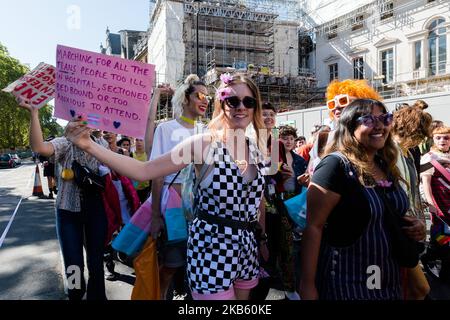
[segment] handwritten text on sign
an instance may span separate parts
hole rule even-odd
[[[154,65],[147,64],[68,47],[58,45],[57,50],[55,116],[59,118],[69,120],[76,116],[83,115],[88,121],[90,127],[113,132],[138,138],[144,138],[149,109],[151,94],[154,78]]]
[[[1,91],[13,93],[13,95],[30,101],[30,105],[38,109],[39,109],[46,105],[48,101],[54,97],[55,93],[55,67],[42,62],[34,69],[19,79],[12,83]]]

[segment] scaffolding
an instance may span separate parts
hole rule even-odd
[[[297,109],[301,109],[313,106],[320,105],[323,101],[323,94],[317,90],[317,81],[313,73],[309,72],[297,76],[270,74],[257,69],[243,71],[232,68],[223,68],[217,67],[209,71],[205,77],[205,83],[209,86],[209,91],[214,92],[219,83],[219,78],[222,73],[243,73],[254,81],[259,88],[262,100],[272,103],[282,110],[287,111]]]
[[[197,45],[197,28],[198,28],[199,58],[198,56],[200,75],[205,75],[208,70],[208,52],[214,52],[214,61],[216,67],[244,67],[249,64],[265,66],[273,70],[275,61],[273,49],[274,43],[274,21],[278,15],[271,13],[271,7],[265,7],[266,11],[262,12],[251,10],[240,1],[215,1],[203,2],[195,4],[191,1],[184,1],[185,16],[183,30],[183,40],[185,44],[185,74],[195,73],[197,69],[197,59],[196,55]],[[198,19],[198,26],[196,24]]]
[[[173,118],[173,112],[172,101],[171,103],[172,96],[170,95],[162,95],[158,104],[156,117],[156,121],[157,123],[167,121]]]
[[[314,102],[316,79],[311,71],[304,65],[298,70],[298,75],[285,75],[275,72],[275,24],[279,16],[278,8],[283,8],[289,12],[291,18],[298,18],[301,13],[298,9],[301,5],[302,1],[270,1],[266,0],[238,1],[212,1],[197,3],[188,0],[184,2],[185,13],[183,39],[186,45],[185,68],[185,75],[196,72],[196,46],[197,40],[196,23],[198,14],[199,74],[203,75],[211,93],[214,93],[220,74],[226,72],[239,72],[244,73],[251,77],[260,88],[262,99],[273,103],[282,109],[293,109],[305,107],[306,102]]]
[[[199,74],[206,82],[211,95],[214,95],[220,74],[226,72],[237,72],[244,73],[253,79],[260,89],[262,100],[274,103],[278,108],[287,110],[303,108],[314,104],[323,98],[323,94],[316,92],[316,79],[304,61],[312,49],[311,36],[308,32],[308,38],[299,36],[298,43],[306,48],[301,59],[299,54],[299,65],[298,74],[283,74],[279,71],[275,73],[275,54],[286,55],[283,40],[275,39],[276,30],[280,30],[280,25],[296,28],[301,25],[300,21],[305,14],[304,6],[307,0],[205,0],[201,1],[187,0],[155,0],[151,2],[153,8],[149,31],[151,33],[165,2],[181,3],[184,14],[181,24],[182,28],[182,41],[185,53],[184,58],[183,74],[176,82],[181,83],[188,74],[197,73],[197,60]],[[172,118],[172,110],[170,99],[161,102],[157,115],[158,122]],[[206,114],[211,113],[211,107]],[[288,43],[289,48],[294,44]]]

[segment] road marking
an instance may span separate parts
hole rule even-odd
[[[11,217],[9,222],[0,239],[0,248],[1,248],[12,223],[15,217],[19,207],[23,199],[23,197],[22,196],[12,216]]]
[[[14,212],[9,221],[1,237],[0,238],[0,248],[1,248],[3,244],[7,234],[17,213],[22,201],[23,201],[24,197],[22,195],[20,199],[20,200],[16,207]],[[34,172],[31,176],[27,185],[27,187],[28,189],[30,185],[33,177]]]
[[[34,171],[31,176],[27,185],[27,189],[29,189],[31,185],[32,179],[33,181],[33,177],[35,173]]]

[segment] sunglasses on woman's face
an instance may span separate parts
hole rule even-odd
[[[234,109],[239,107],[241,103],[243,104],[245,108],[249,109],[253,109],[257,107],[257,102],[255,98],[249,96],[245,96],[242,100],[237,97],[238,96],[233,96],[225,99],[225,102],[227,106]]]
[[[208,101],[212,100],[210,99],[212,98],[208,95],[201,92],[195,92],[194,94],[196,98],[200,100],[201,101],[206,99]]]
[[[393,120],[393,114],[389,112],[389,113],[382,114],[378,116],[375,116],[371,114],[359,117],[356,121],[361,124],[367,127],[371,128],[375,127],[376,122],[377,120],[381,122],[384,126],[388,126],[392,124]]]

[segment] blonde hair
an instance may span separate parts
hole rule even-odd
[[[434,138],[434,135],[439,134],[449,134],[450,136],[450,127],[442,126],[443,127],[438,127],[433,130],[432,135]],[[439,151],[437,147],[433,144],[433,146],[431,148],[432,151]]]
[[[243,74],[234,74],[230,82],[224,83],[222,82],[216,92],[214,104],[214,110],[211,122],[209,123],[208,127],[212,135],[216,139],[218,139],[218,131],[223,129],[225,121],[224,102],[220,100],[219,91],[224,88],[239,84],[246,84],[256,100],[256,108],[254,109],[252,122],[256,135],[257,143],[259,148],[264,148],[266,145],[267,139],[266,135],[260,133],[265,131],[265,127],[262,115],[262,103],[259,89],[255,83],[248,77]]]
[[[450,134],[450,127],[442,126],[440,127],[438,127],[433,130],[432,135],[434,136],[436,134]]]
[[[201,81],[199,77],[194,74],[189,74],[186,78],[182,84],[178,86],[172,98],[172,103],[173,107],[174,117],[180,117],[184,110],[184,108],[188,106],[189,102],[189,96],[195,89],[194,87],[198,85],[204,86],[206,87],[205,83]]]

